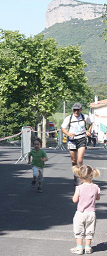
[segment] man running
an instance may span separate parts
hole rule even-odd
[[[63,122],[61,126],[61,131],[68,136],[68,149],[70,150],[70,154],[72,162],[72,166],[79,165],[80,167],[83,163],[83,159],[87,143],[87,136],[91,136],[92,123],[89,116],[85,114],[84,115],[81,113],[82,109],[82,107],[80,103],[75,103],[72,108],[73,112],[73,114],[66,117]],[[88,124],[88,129],[86,132],[86,124]]]

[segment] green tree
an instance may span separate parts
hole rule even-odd
[[[1,126],[0,133],[2,135],[3,128],[5,125],[5,135],[6,135],[18,132],[21,127],[25,125],[35,125],[35,122],[41,120],[42,116],[49,117],[53,112],[54,114],[60,99],[77,99],[84,95],[84,99],[86,97],[88,105],[90,89],[87,85],[84,69],[85,65],[81,58],[81,54],[80,49],[76,46],[60,47],[58,48],[55,40],[51,38],[44,40],[43,35],[26,38],[24,34],[19,34],[19,32],[5,31],[1,30],[0,43],[0,95],[1,114],[0,121]]]

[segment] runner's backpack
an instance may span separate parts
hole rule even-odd
[[[70,115],[69,126],[69,130],[70,128],[70,124],[76,122],[78,121],[73,121],[72,122],[72,118],[73,114]],[[84,121],[85,125],[85,129],[86,127],[86,123],[84,115],[81,113],[82,119],[83,120],[77,120],[79,121],[77,122]]]
[[[82,119],[78,120],[79,123],[81,121],[84,121],[85,125],[85,129],[86,127],[86,123],[84,115],[81,113],[81,115]],[[72,118],[73,114],[70,115],[69,126],[69,130],[70,128],[70,124],[73,123],[78,122],[77,121],[72,121]],[[69,141],[72,139],[68,136],[67,139]]]

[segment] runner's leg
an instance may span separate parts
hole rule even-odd
[[[77,150],[70,150],[70,154],[72,162],[72,166],[73,168],[76,164],[77,166]],[[77,176],[74,175],[74,187],[78,185],[79,184],[79,180]]]
[[[73,167],[75,165],[77,165],[77,150],[70,150],[70,155],[72,162]]]
[[[83,159],[85,152],[86,147],[80,147],[79,149],[78,147],[78,151],[77,162],[80,167],[83,163]]]

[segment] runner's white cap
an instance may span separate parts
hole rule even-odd
[[[79,103],[75,103],[72,108],[73,109],[81,109],[82,107],[83,106]]]

